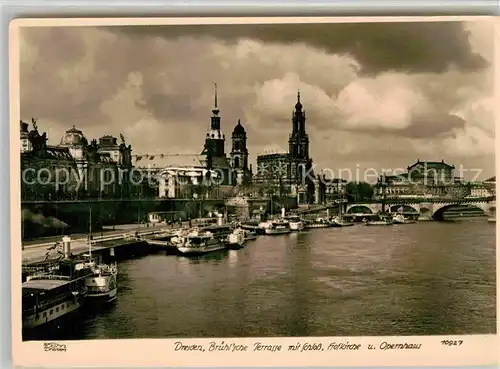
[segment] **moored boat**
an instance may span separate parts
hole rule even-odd
[[[227,240],[228,248],[233,249],[239,249],[243,247],[245,240],[245,235],[246,231],[240,228],[237,228],[231,233],[227,236]]]
[[[85,284],[85,279],[93,274],[87,263],[77,262],[67,257],[60,262],[58,270],[50,273],[44,273],[28,276],[26,281],[22,285],[22,326],[23,330],[35,328],[56,320],[72,312],[77,310],[83,305],[87,292]]]
[[[387,218],[380,218],[382,219],[371,221],[369,221],[365,222],[365,225],[368,226],[382,226],[393,225],[394,223],[391,219]]]
[[[353,222],[349,222],[344,219],[341,217],[335,217],[331,220],[330,225],[333,227],[343,227],[354,226],[354,224]]]
[[[258,238],[258,234],[257,233],[253,231],[245,230],[245,241],[247,241],[254,240]]]
[[[293,215],[289,216],[285,219],[288,221],[289,225],[291,231],[300,231],[304,230],[305,226],[304,223],[299,216]]]
[[[89,276],[85,279],[85,283],[87,290],[87,301],[92,303],[99,302],[111,302],[115,300],[117,295],[117,279],[118,269],[116,263],[112,264],[105,264],[92,262],[90,266],[93,272],[93,275]]]
[[[496,218],[489,218],[486,220],[490,223],[496,223]]]
[[[265,234],[264,229],[259,226],[262,222],[258,220],[252,220],[245,222],[241,223],[240,227],[245,230],[257,233],[258,234]]]
[[[222,250],[226,248],[225,243],[221,238],[213,236],[215,235],[208,231],[201,231],[193,228],[189,233],[180,235],[173,237],[171,241],[180,253],[186,255],[202,254]]]
[[[265,229],[265,233],[268,235],[272,235],[287,234],[291,232],[290,227],[288,222],[283,219],[278,219],[276,220],[270,221]]]
[[[306,224],[306,228],[325,228],[330,227],[330,223],[327,219],[319,217],[313,221]]]
[[[416,223],[416,221],[412,219],[407,218],[402,214],[397,214],[393,216],[392,220],[394,223],[395,224],[411,224]]]

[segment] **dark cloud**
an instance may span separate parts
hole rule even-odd
[[[211,37],[229,42],[244,38],[248,38],[268,42],[285,43],[304,43],[324,50],[330,53],[343,53],[352,55],[360,62],[363,72],[370,74],[389,70],[410,72],[442,72],[452,65],[462,70],[477,70],[485,67],[487,63],[481,56],[471,51],[468,39],[468,33],[460,22],[411,22],[407,23],[345,23],[323,24],[259,24],[226,25],[160,26],[156,27],[142,26],[108,28],[114,32],[119,32],[132,37],[146,37],[155,36],[167,38],[176,38],[188,36]]]

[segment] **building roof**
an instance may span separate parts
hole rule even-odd
[[[67,130],[61,139],[61,140],[60,144],[64,146],[74,147],[77,146],[82,146],[86,145],[86,139],[82,131],[77,129],[76,129],[74,125],[73,127]]]
[[[406,169],[410,170],[418,165],[423,165],[429,168],[446,168],[452,169],[456,168],[452,165],[445,163],[444,160],[443,160],[439,162],[433,161],[421,161],[418,159],[416,163],[413,164]]]
[[[45,151],[40,152],[36,152],[30,151],[21,153],[21,156],[27,158],[39,158],[55,160],[74,161],[73,157],[70,153],[68,147],[51,146],[47,146]]]
[[[269,153],[271,154],[266,154],[258,155],[257,157],[257,161],[262,160],[269,160],[281,158],[287,158],[287,159],[291,156],[287,153]]]
[[[28,292],[30,290],[34,292],[36,291],[53,289],[64,285],[70,283],[66,280],[48,280],[42,279],[44,280],[33,280],[27,281],[22,284],[23,292]],[[25,291],[25,289],[29,289],[27,290]]]
[[[143,155],[134,155],[132,164],[136,167],[143,168],[155,168],[178,167],[199,167],[205,165],[205,156],[201,155],[193,154],[164,154],[150,155],[147,154]]]
[[[483,182],[496,182],[496,176],[492,176],[494,177],[489,178]]]
[[[244,128],[241,124],[240,119],[238,119],[238,122],[233,131],[233,134],[245,134],[246,132]]]
[[[69,149],[65,147],[53,146],[47,146],[46,151],[46,152],[51,158],[58,159],[72,160],[74,159],[72,155],[70,154]]]

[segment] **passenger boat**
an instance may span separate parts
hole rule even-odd
[[[307,224],[306,227],[309,228],[325,228],[330,227],[330,222],[325,218],[318,217],[313,221]]]
[[[245,235],[246,231],[240,228],[236,228],[232,233],[227,236],[227,240],[228,248],[231,249],[239,249],[243,247],[245,240]]]
[[[382,226],[393,225],[394,223],[392,219],[386,218],[379,218],[379,220],[369,221],[365,222],[365,225],[368,226]]]
[[[94,303],[106,303],[114,301],[117,295],[117,279],[118,269],[116,263],[110,264],[105,264],[96,259],[92,259],[92,244],[91,240],[92,228],[92,213],[90,208],[89,217],[89,235],[88,248],[89,246],[88,254],[82,256],[88,260],[88,266],[92,269],[93,274],[85,279],[85,284],[87,291],[87,297],[89,302]]]
[[[78,262],[67,257],[59,263],[58,270],[50,273],[44,273],[28,276],[26,281],[22,285],[22,326],[23,330],[35,328],[60,318],[78,309],[83,305],[87,292],[85,280],[94,273],[87,263]]]
[[[289,223],[290,230],[293,231],[300,231],[304,230],[305,226],[304,223],[299,216],[293,215],[289,216],[286,219]]]
[[[287,234],[291,232],[289,224],[286,220],[282,219],[275,219],[277,220],[270,221],[268,226],[269,227],[265,228],[265,233],[268,235],[272,235]]]
[[[343,211],[342,202],[339,202],[339,204],[338,211],[339,215],[331,219],[330,224],[330,226],[335,227],[342,227],[353,226],[354,224],[353,222],[349,222],[344,220]]]
[[[181,254],[203,254],[225,249],[226,247],[223,238],[215,237],[214,234],[208,231],[201,231],[197,229],[193,229],[188,233],[174,236],[171,241],[173,244]]]
[[[257,233],[258,234],[263,234],[265,233],[263,228],[262,228],[258,226],[262,223],[260,220],[256,219],[254,219],[241,223],[240,227],[245,230]]]
[[[118,269],[116,263],[110,264],[106,264],[94,262],[90,262],[90,267],[93,272],[93,274],[85,279],[85,283],[87,290],[87,300],[90,302],[111,302],[115,300],[117,295],[117,279]]]
[[[397,214],[393,216],[392,220],[394,223],[395,224],[409,224],[416,223],[416,221],[415,220],[406,218],[403,214]]]

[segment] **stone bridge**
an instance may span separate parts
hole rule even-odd
[[[483,211],[485,215],[493,216],[496,211],[496,199],[492,197],[486,198],[474,198],[452,199],[387,199],[385,202],[385,211],[396,212],[402,207],[404,213],[413,213],[421,216],[430,217],[436,220],[442,220],[445,211],[461,206],[466,206],[479,209]],[[365,202],[363,203],[351,203],[346,205],[345,212],[349,214],[361,213],[366,214],[375,214],[382,211],[383,207],[382,202]]]

